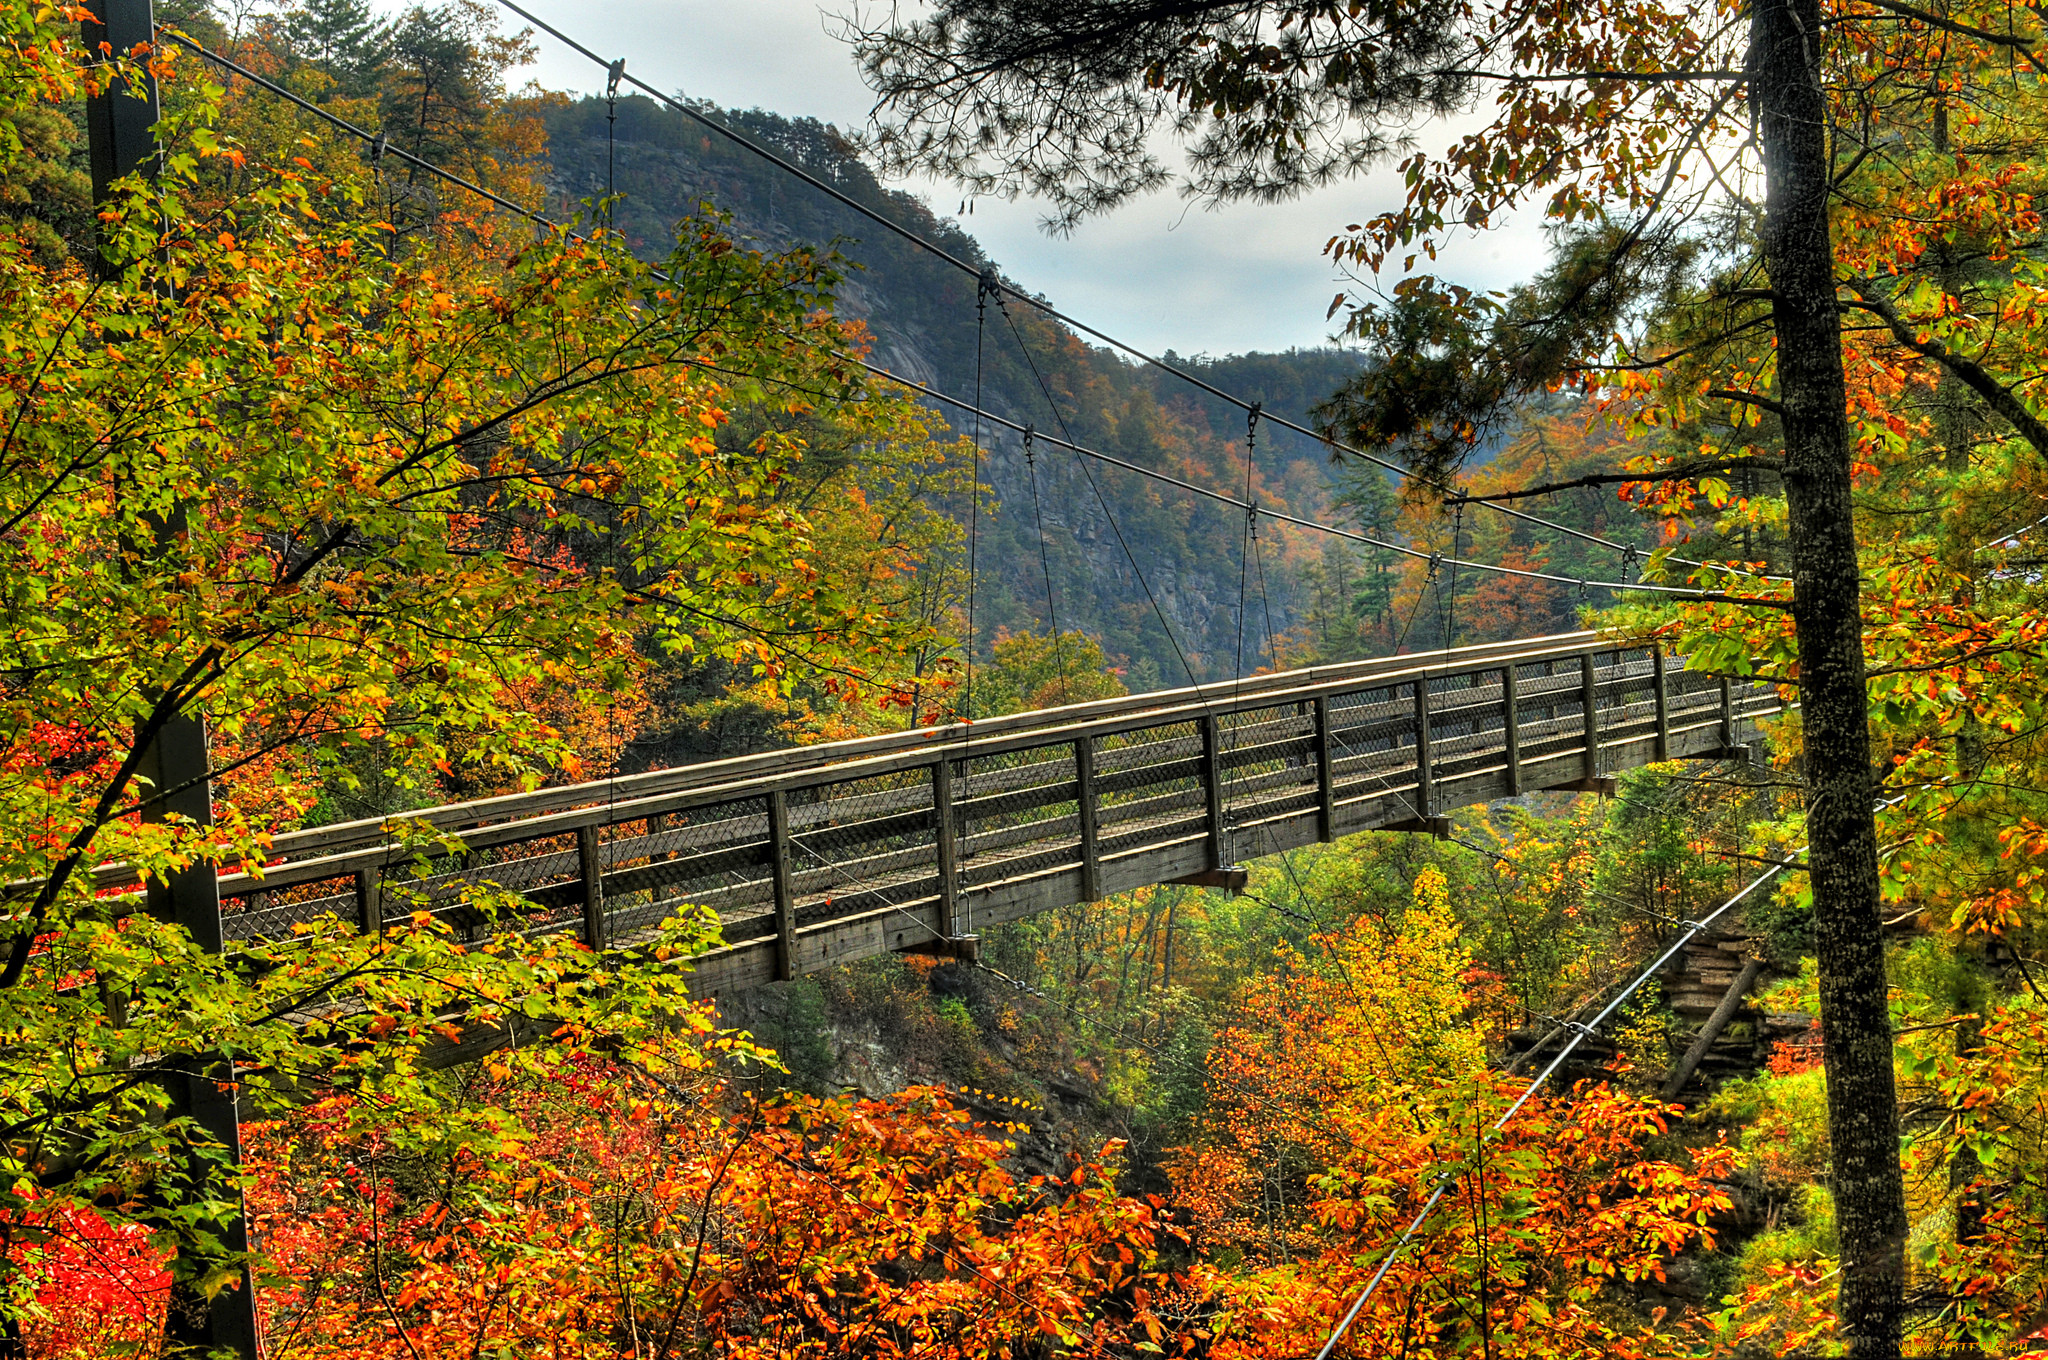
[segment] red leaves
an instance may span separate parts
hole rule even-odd
[[[637,1071],[581,1058],[548,1081],[504,1093],[516,1118],[516,1142],[495,1157],[451,1151],[423,1181],[420,1163],[393,1155],[412,1135],[347,1135],[332,1124],[273,1130],[254,1145],[264,1167],[261,1222],[293,1284],[274,1296],[273,1325],[312,1338],[305,1356],[408,1360],[470,1354],[477,1338],[522,1355],[613,1357],[603,1339],[624,1325],[675,1330],[728,1357],[837,1354],[983,1356],[1028,1350],[1039,1335],[1111,1347],[1175,1334],[1151,1303],[1171,1286],[1155,1265],[1156,1204],[1117,1195],[1107,1165],[1083,1160],[1055,1179],[1022,1179],[1004,1165],[1011,1149],[934,1091],[914,1090],[880,1102],[783,1097],[760,1104],[716,1085],[690,1097]],[[294,1169],[340,1159],[357,1167],[345,1181],[311,1179]],[[400,1185],[433,1186],[423,1203]]]

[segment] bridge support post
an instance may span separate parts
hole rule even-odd
[[[1587,653],[1580,656],[1581,676],[1581,703],[1584,733],[1583,750],[1583,777],[1590,784],[1600,778],[1600,730],[1598,708],[1597,669],[1593,653]]]
[[[1719,680],[1721,744],[1724,754],[1734,752],[1738,745],[1732,679],[1724,674]]]
[[[355,889],[358,932],[367,936],[382,933],[382,868],[366,866],[355,873]]]
[[[1076,772],[1079,845],[1083,900],[1090,903],[1100,901],[1102,896],[1098,839],[1098,809],[1094,757],[1094,738],[1084,735],[1074,742],[1074,755]]]
[[[768,794],[769,863],[777,928],[776,979],[789,982],[796,974],[796,928],[793,883],[789,855],[789,821],[786,793],[777,788]]]
[[[1655,715],[1655,727],[1653,757],[1655,764],[1670,761],[1669,731],[1669,710],[1666,659],[1660,644],[1652,647],[1651,652]]]
[[[582,892],[582,939],[592,951],[602,951],[606,945],[605,937],[601,846],[598,826],[585,826],[578,829],[577,840]]]
[[[1415,818],[1428,820],[1434,813],[1434,800],[1428,678],[1422,675],[1413,682],[1416,756]]]
[[[1519,711],[1517,681],[1517,667],[1512,662],[1502,669],[1503,725],[1507,787],[1508,796],[1519,796],[1523,791],[1519,730]]]
[[[1197,720],[1202,744],[1201,773],[1205,803],[1208,869],[1219,872],[1231,863],[1225,846],[1224,797],[1219,725],[1215,714],[1204,713]]]
[[[1317,837],[1320,842],[1327,843],[1334,840],[1334,789],[1333,746],[1327,696],[1319,696],[1313,700],[1314,739],[1314,757],[1316,762],[1318,803],[1317,808]]]
[[[941,928],[948,940],[962,935],[960,916],[957,833],[954,805],[952,760],[943,758],[931,767],[935,847],[940,905]]]

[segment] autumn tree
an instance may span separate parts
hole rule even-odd
[[[1074,1160],[1057,1175],[1020,1175],[1011,1164],[1022,1122],[973,1118],[942,1089],[912,1089],[884,1099],[750,1094],[746,1075],[775,1060],[741,1040],[709,1034],[706,1008],[683,1034],[606,1059],[555,1056],[543,1071],[490,1073],[443,1090],[435,1118],[343,1100],[296,1110],[256,1134],[257,1217],[276,1253],[281,1279],[268,1296],[268,1332],[279,1360],[397,1359],[474,1352],[569,1357],[924,1355],[962,1359],[1039,1353],[1040,1346],[1120,1355],[1134,1346],[1179,1349],[1165,1314],[1173,1286],[1161,1256],[1174,1237],[1154,1202],[1117,1193],[1118,1148]]]
[[[847,396],[882,427],[900,428],[898,399],[866,390],[838,353],[850,336],[829,314],[834,262],[810,250],[773,256],[737,247],[714,218],[692,220],[658,269],[606,244],[444,217],[414,251],[387,251],[388,229],[363,212],[364,184],[288,161],[195,194],[208,166],[248,159],[217,131],[218,90],[163,52],[144,54],[177,97],[158,132],[169,152],[161,182],[122,181],[100,217],[108,277],[46,257],[31,233],[0,237],[0,390],[9,409],[0,441],[0,725],[7,894],[0,952],[0,1232],[9,1345],[40,1315],[42,1288],[84,1242],[136,1243],[167,1273],[148,1315],[176,1341],[190,1336],[184,1312],[234,1282],[249,1259],[224,1232],[239,1184],[226,1150],[168,1096],[199,1054],[215,1054],[245,1114],[327,1093],[401,1110],[426,1099],[423,1056],[465,1032],[543,1016],[571,1052],[656,1034],[689,1008],[674,960],[708,943],[705,922],[678,919],[634,955],[600,960],[574,942],[522,933],[523,903],[491,888],[475,893],[476,938],[460,943],[407,872],[392,875],[389,933],[364,937],[330,917],[224,955],[147,907],[138,885],[214,866],[261,868],[269,833],[289,826],[370,747],[400,784],[458,772],[528,784],[578,763],[573,734],[531,699],[536,688],[573,687],[595,705],[635,689],[643,645],[748,664],[861,667],[916,636],[809,568],[810,522],[772,490],[805,453],[800,431],[775,427],[722,449],[731,409]],[[81,11],[6,7],[0,119],[56,106],[133,64],[89,65],[77,38]],[[201,718],[212,731],[211,766],[184,784],[153,778],[145,755],[166,727]],[[154,814],[210,786],[214,820]]]
[[[876,146],[893,164],[942,169],[986,192],[1040,192],[1058,203],[1065,224],[1175,178],[1195,196],[1274,198],[1402,154],[1407,202],[1332,241],[1338,262],[1408,273],[1457,229],[1484,227],[1529,204],[1563,227],[1556,261],[1530,286],[1495,300],[1422,275],[1401,279],[1387,303],[1353,301],[1348,325],[1376,346],[1379,360],[1330,407],[1331,425],[1355,443],[1401,451],[1435,493],[1518,395],[1602,373],[1632,373],[1676,404],[1729,403],[1756,434],[1720,445],[1667,448],[1634,476],[1654,488],[1754,474],[1783,497],[1789,597],[1741,570],[1701,575],[1790,620],[1780,676],[1799,685],[1808,854],[1833,1128],[1833,1177],[1844,1237],[1842,1333],[1857,1354],[1894,1354],[1900,1343],[1905,1220],[1884,967],[1862,591],[1852,474],[1866,461],[1852,428],[1842,313],[1851,310],[1948,393],[1965,391],[2037,450],[2046,444],[2024,398],[2029,368],[1995,363],[1981,311],[1947,304],[2031,215],[1955,151],[1956,90],[1998,87],[2022,103],[2030,91],[2013,62],[2037,42],[2030,18],[1966,7],[1764,0],[1677,16],[1663,6],[1367,6],[1264,0],[1168,7],[954,0],[927,18],[855,35],[886,107]],[[1928,128],[1950,168],[1921,181],[1944,207],[1932,219],[1866,187],[1893,173],[1889,142],[1900,119]],[[1491,118],[1440,153],[1420,149],[1410,119],[1466,109],[1490,98]],[[1837,222],[1875,204],[1888,251],[1862,251]],[[1659,343],[1674,308],[1693,316],[1693,336],[1676,350]],[[1987,238],[1963,229],[1953,203],[2000,219]],[[1154,151],[1162,129],[1186,148],[1178,173]],[[1982,425],[1944,415],[1951,446]],[[1951,314],[1968,345],[1928,332]]]
[[[1127,692],[1096,640],[1074,629],[1054,633],[1000,631],[993,642],[991,663],[977,668],[974,677],[973,716],[984,716],[1110,698]]]
[[[1537,1357],[1644,1353],[1652,1339],[1616,1321],[1599,1300],[1610,1286],[1658,1277],[1673,1255],[1712,1236],[1708,1221],[1727,1201],[1709,1182],[1726,1163],[1726,1151],[1709,1148],[1686,1165],[1646,1155],[1645,1143],[1666,1130],[1660,1109],[1603,1084],[1540,1099],[1506,1116],[1520,1084],[1488,1070],[1486,1031],[1467,1003],[1472,959],[1458,942],[1444,875],[1430,867],[1417,874],[1411,905],[1286,952],[1272,974],[1248,985],[1208,1056],[1208,1101],[1190,1145],[1176,1152],[1170,1168],[1197,1245],[1211,1261],[1240,1256],[1245,1264],[1229,1277],[1209,1265],[1200,1273],[1217,1295],[1211,1353],[1243,1358],[1311,1355],[1382,1264],[1387,1274],[1348,1343],[1357,1353],[1464,1353]],[[1449,1185],[1431,1233],[1397,1247],[1403,1225],[1437,1189]]]

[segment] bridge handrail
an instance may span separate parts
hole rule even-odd
[[[1564,659],[1626,645],[1588,630],[1583,631],[1312,667],[954,723],[777,750],[604,779],[410,810],[277,834],[268,849],[280,861],[260,875],[223,875],[223,892],[258,882],[274,887],[307,880],[294,870],[318,866],[330,873],[388,860],[395,827],[412,824],[459,835],[474,848],[498,842],[480,829],[493,824],[516,825],[534,833],[578,809],[598,809],[610,816],[660,797],[701,789],[710,803],[732,795],[737,784],[759,788],[799,786],[824,767],[848,766],[847,778],[923,763],[970,746],[979,754],[1016,748],[1019,737],[1027,746],[1097,721],[1141,716],[1140,726],[1203,712],[1234,712],[1269,701],[1277,694],[1337,692],[1368,682],[1462,673],[1511,660],[1523,662]],[[106,864],[94,870],[96,889],[137,886],[138,876],[125,864]],[[872,766],[876,758],[902,754],[913,759]],[[560,828],[569,831],[590,821],[572,815]],[[1105,736],[1118,729],[1091,728]]]
[[[472,821],[460,840],[470,851],[577,831],[588,827],[728,802],[738,797],[851,781],[928,765],[946,758],[994,756],[1094,736],[1112,736],[1208,715],[1232,714],[1297,700],[1307,702],[1377,684],[1468,673],[1512,661],[1523,664],[1613,650],[1612,644],[1574,644],[1568,647],[1488,654],[1480,664],[1449,665],[1440,660],[1369,673],[1328,677],[1316,682],[1193,699],[1171,707],[1144,706],[1133,711],[1086,717],[1085,712],[1116,701],[1042,709],[1026,715],[1040,722],[1012,724],[1006,733],[991,736],[986,723],[916,730],[900,735],[925,738],[910,749],[847,757],[843,750],[867,739],[797,748],[765,755],[824,757],[807,762],[783,760],[786,769],[750,772],[718,782],[658,789],[638,788],[630,799],[584,795],[568,807],[484,824]],[[222,875],[223,894],[287,887],[389,863],[395,843],[387,833],[376,840],[323,855],[266,867],[259,875]],[[607,789],[622,781],[595,781],[548,792]],[[378,823],[380,827],[427,818],[426,812],[407,812]],[[1315,670],[1279,673],[1279,678],[1316,674]],[[726,767],[759,756],[709,764]],[[1196,694],[1188,689],[1150,695]],[[437,830],[452,829],[439,822],[429,822]]]

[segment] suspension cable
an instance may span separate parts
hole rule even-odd
[[[974,619],[978,578],[978,539],[981,443],[983,361],[987,289],[982,287],[977,290],[976,315],[975,379],[976,394],[971,441],[969,549],[966,618],[966,636],[963,651],[966,671],[964,709],[965,720],[971,725],[974,717],[973,702],[974,653],[976,642]]]
[[[637,77],[626,75],[626,83],[736,145],[765,160],[921,250],[967,274],[979,277],[986,272],[746,135]],[[1049,317],[1195,387],[1218,400],[1250,413],[1256,406],[1177,365],[1149,353],[1062,312],[1045,301],[1002,284],[1002,288]],[[1445,499],[1452,490],[1397,462],[1376,455],[1282,417],[1268,416],[1276,424],[1346,455],[1372,463],[1399,476],[1419,481]],[[1629,545],[1494,502],[1479,502],[1499,514],[1617,552],[1626,552]],[[601,67],[609,64],[596,52],[511,0],[496,2]],[[1669,559],[1683,566],[1702,567],[1709,563],[1676,557]]]
[[[1461,553],[1461,540],[1463,505],[1459,503],[1454,510],[1452,549],[1448,569],[1449,583],[1448,587],[1449,599],[1445,628],[1444,648],[1447,656],[1454,646],[1457,594],[1457,581],[1456,572]]]
[[[1699,601],[1780,606],[1790,602],[1766,597],[1748,597],[1676,586],[1586,579],[1474,560],[1463,563],[1469,569],[1578,587],[1661,594]],[[1073,442],[1057,440],[1041,431],[1036,438],[1084,456],[1245,511],[1253,508],[1247,501]],[[1441,562],[1441,555],[1268,508],[1260,509],[1264,517],[1427,562]],[[978,409],[964,400],[898,374],[853,354],[841,356],[877,376],[971,414]],[[981,409],[979,418],[1021,434],[1024,425]]]
[[[1081,470],[1120,547],[1192,686],[1198,684],[1192,665],[1127,541],[1115,514],[1095,479],[1091,462],[1075,451],[1074,462]],[[1072,451],[1074,439],[1065,417],[1017,324],[998,293],[997,304],[1010,329],[1015,343],[1032,373],[1054,419]]]
[[[1055,593],[1049,563],[1049,552],[1043,521],[1039,487],[1035,466],[1034,427],[1027,422],[1023,437],[1023,446],[1032,497],[1035,529],[1047,602],[1048,620],[1059,677],[1062,702],[1071,702],[1063,643],[1056,615]]]
[[[621,57],[612,62],[607,70],[606,96],[607,110],[607,186],[605,202],[605,225],[608,233],[614,229],[614,204],[616,196],[615,177],[615,154],[618,86],[624,74],[625,58]]]
[[[1239,597],[1237,616],[1237,633],[1234,678],[1241,682],[1243,675],[1243,657],[1245,626],[1246,588],[1252,548],[1257,536],[1257,504],[1254,491],[1254,478],[1257,428],[1261,406],[1255,402],[1247,415],[1246,426],[1245,481],[1244,500],[1246,509],[1241,537]]]
[[[1789,601],[1653,584],[1585,579],[1473,560],[1466,565],[1478,571],[1578,586],[1582,593],[1590,589],[1645,592],[1698,601],[1784,607]],[[373,134],[170,29],[162,29],[163,36],[373,146],[384,143],[382,136]],[[587,243],[589,237],[400,148],[388,146],[386,154],[397,155],[445,181],[574,240]],[[895,384],[955,407],[995,426],[1021,433],[1023,426],[986,410],[978,399],[972,403],[892,372],[856,355],[841,354],[841,358]],[[1240,509],[1252,509],[1248,502],[1080,445],[1039,434],[1040,439],[1089,459],[1106,463]],[[1267,508],[1266,517],[1424,561],[1439,562],[1441,556]],[[990,268],[979,275],[999,295],[1004,289]],[[1278,417],[1267,417],[1286,428],[1296,428]],[[1666,558],[1682,564],[1700,566],[1686,559]],[[626,82],[644,86],[636,77],[626,75]],[[794,384],[783,383],[786,388],[809,392]],[[1760,577],[1776,583],[1784,578]]]
[[[560,224],[527,207],[461,177],[406,149],[390,144],[383,133],[372,133],[251,70],[245,66],[200,44],[174,29],[159,25],[159,35],[280,98],[381,150],[378,160],[385,156],[396,157],[450,184],[481,197],[542,227],[560,230]]]

